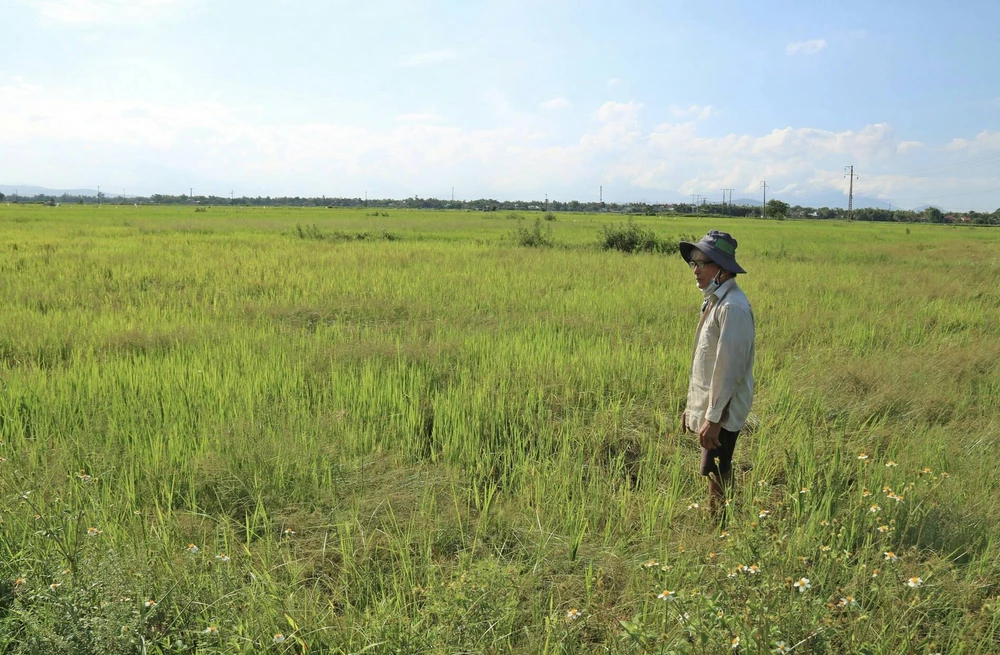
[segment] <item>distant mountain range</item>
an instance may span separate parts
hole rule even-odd
[[[96,197],[98,193],[95,189],[54,189],[29,185],[0,185],[0,192],[8,196],[15,196],[32,197],[38,195],[60,196],[66,194],[73,196],[85,196]]]
[[[814,195],[807,199],[801,198],[792,198],[784,196],[777,196],[777,199],[782,200],[792,206],[798,205],[816,208],[824,207],[835,208],[846,208],[848,200],[846,195],[833,192]],[[856,195],[853,199],[853,208],[877,208],[886,209],[890,208],[890,203],[879,198]],[[744,197],[732,200],[734,205],[738,205],[757,207],[761,206],[761,199],[754,199]],[[907,209],[896,205],[892,205],[892,209]],[[917,212],[923,208],[916,208]]]
[[[793,206],[797,204],[817,208],[823,207],[836,208],[846,208],[848,203],[847,194],[834,191],[810,195],[808,201],[801,199],[779,198]],[[878,198],[859,195],[854,195],[853,202],[853,208],[869,208],[890,209],[890,202]],[[892,205],[892,209],[909,209],[896,205]]]
[[[40,195],[60,197],[64,194],[72,196],[95,197],[99,194],[96,189],[58,189],[29,185],[0,185],[0,192],[10,197],[18,196],[28,198]],[[781,196],[777,198],[793,206],[800,205],[815,208],[825,207],[838,208],[846,208],[847,204],[846,195],[838,192],[828,192],[812,195],[807,199]],[[853,205],[857,209],[867,207],[889,209],[906,209],[877,198],[862,196],[854,196]],[[761,200],[757,198],[741,197],[733,200],[732,205],[761,207]],[[120,198],[121,194],[112,190],[103,192],[108,199]],[[915,211],[922,211],[931,205],[924,205],[912,209]],[[129,194],[125,195],[130,198],[137,196]]]

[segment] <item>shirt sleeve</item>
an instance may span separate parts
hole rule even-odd
[[[751,356],[754,334],[754,323],[752,314],[748,309],[730,305],[725,305],[719,308],[720,333],[717,349],[717,355],[709,392],[709,403],[705,417],[709,422],[720,423],[725,410],[733,396],[737,385],[747,374],[752,365]]]

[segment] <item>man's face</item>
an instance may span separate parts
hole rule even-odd
[[[710,260],[705,254],[697,250],[693,250],[689,264],[692,269],[699,289],[705,289],[716,275],[720,272],[721,268]]]

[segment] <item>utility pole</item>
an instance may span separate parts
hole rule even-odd
[[[454,202],[454,186],[452,186],[451,189],[451,201]]]
[[[193,201],[193,187],[191,188],[189,188],[189,200],[192,201]]]
[[[599,200],[602,206],[603,206],[603,185],[600,185],[599,190]]]
[[[100,207],[101,201],[101,196],[100,185],[98,185],[97,190],[97,198],[98,204]]]
[[[231,197],[231,204],[233,203],[234,197],[234,193],[232,189],[230,193]]]
[[[850,171],[844,176],[850,178],[849,191],[848,216],[850,222],[853,220],[853,181],[856,176],[854,172],[854,165],[845,166],[845,171]]]
[[[762,181],[760,187],[763,191],[762,217],[762,218],[766,218],[766,190],[767,186],[766,181]]]

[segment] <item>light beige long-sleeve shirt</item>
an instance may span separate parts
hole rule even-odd
[[[742,429],[751,408],[754,387],[753,370],[755,332],[753,315],[749,300],[731,277],[722,284],[709,298],[697,328],[685,415],[686,425],[696,432],[705,418],[714,423],[720,423],[723,429],[734,431]]]

